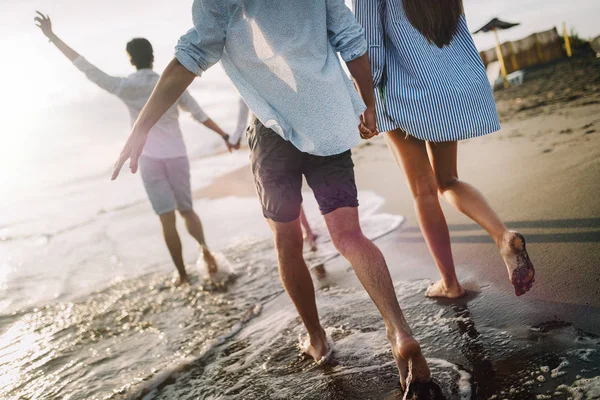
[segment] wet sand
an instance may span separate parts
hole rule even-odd
[[[425,344],[427,358],[435,356],[467,366],[472,376],[473,398],[489,398],[495,395],[523,398],[549,398],[556,386],[546,384],[544,361],[553,369],[563,364],[563,354],[574,354],[572,345],[593,338],[596,347],[600,326],[600,60],[587,58],[559,62],[528,73],[523,85],[495,93],[503,129],[498,133],[463,143],[459,146],[459,177],[476,186],[487,198],[509,227],[520,231],[528,239],[528,250],[536,269],[536,282],[531,292],[520,298],[515,296],[503,263],[492,241],[481,228],[447,204],[442,204],[450,227],[454,254],[459,277],[471,293],[466,299],[451,301],[422,299],[410,292],[411,300],[404,304],[413,312],[419,301],[428,306],[437,305],[442,313],[455,313],[458,320],[456,348],[446,351],[436,348],[436,340]],[[400,229],[376,241],[385,255],[395,282],[419,282],[423,295],[427,281],[437,279],[438,274],[418,227],[409,191],[382,138],[376,138],[354,150],[358,190],[375,192],[386,199],[381,211],[406,216],[408,220]],[[221,178],[213,185],[194,194],[199,197],[255,196],[250,168],[243,168]],[[360,285],[344,259],[338,258],[326,264],[329,276],[315,284],[323,291],[332,284],[340,290],[358,290]],[[356,398],[389,398],[389,381],[380,390],[367,386],[356,392]],[[508,335],[509,347],[503,341],[486,340],[488,329]],[[458,338],[462,335],[478,339],[467,343]],[[591,376],[598,376],[598,365],[590,369],[580,371],[594,371]],[[535,382],[524,378],[523,374],[532,375]],[[421,322],[416,320],[417,337]]]
[[[459,177],[472,184],[482,192],[509,227],[521,231],[526,237],[530,254],[535,264],[538,278],[533,290],[517,302],[536,300],[600,308],[600,60],[587,58],[570,61],[562,61],[527,74],[524,85],[500,91],[496,95],[502,126],[502,131],[485,137],[463,142],[459,147]],[[396,277],[436,279],[436,270],[418,228],[410,193],[401,172],[394,162],[382,136],[358,147],[353,151],[358,189],[373,191],[387,199],[381,211],[408,216],[408,222],[402,229],[382,240],[380,244]],[[510,297],[512,293],[504,266],[491,240],[479,226],[447,204],[442,203],[451,231],[455,261],[461,277],[484,281],[493,286],[493,290]],[[212,199],[229,196],[255,196],[251,171],[245,167],[219,178],[218,182],[195,193],[195,197]],[[418,270],[411,266],[418,261]]]
[[[497,94],[498,106],[502,121],[502,131],[486,137],[461,143],[459,147],[459,177],[477,187],[482,192],[509,227],[521,231],[527,239],[529,253],[536,267],[536,282],[533,290],[522,298],[510,301],[511,307],[522,306],[533,300],[553,303],[553,313],[568,306],[588,306],[586,312],[599,311],[600,299],[600,60],[587,60],[585,74],[581,74],[582,61],[563,62],[531,75],[522,86],[501,91]],[[382,140],[360,148],[355,155],[358,186],[364,190],[372,190],[388,199],[383,211],[407,215],[408,223],[404,230],[397,232],[395,240],[390,238],[390,247],[397,243],[396,249],[384,252],[398,264],[391,263],[393,272],[402,274],[403,256],[419,259],[421,277],[435,278],[435,267],[428,253],[417,225],[410,194],[403,177]],[[514,297],[502,262],[485,231],[447,204],[442,204],[451,230],[454,255],[459,275],[492,285],[491,290],[510,299]],[[577,68],[578,79],[563,79],[561,74],[568,74],[573,63]],[[548,88],[554,88],[552,100],[540,100]],[[590,322],[600,334],[600,318]],[[373,179],[383,171],[387,179]],[[536,318],[554,318],[541,312]]]
[[[330,365],[317,366],[299,354],[298,337],[305,329],[278,278],[276,252],[259,208],[245,152],[193,161],[192,185],[197,188],[195,205],[202,218],[211,248],[232,266],[236,276],[223,287],[206,284],[202,267],[192,265],[198,255],[195,241],[187,235],[181,235],[193,284],[177,288],[172,285],[173,266],[162,243],[159,227],[137,177],[124,178],[110,185],[139,186],[129,197],[102,190],[105,179],[73,182],[43,198],[44,204],[33,217],[2,227],[1,249],[7,260],[9,296],[0,299],[0,373],[0,399],[134,399],[157,400],[228,399],[399,399],[403,397],[381,317],[344,259],[336,256],[309,190],[305,194],[305,208],[319,239],[319,251],[304,254],[313,268],[320,319],[337,345]],[[600,60],[589,58],[557,63],[529,72],[524,85],[497,93],[503,132],[460,144],[460,176],[480,189],[508,223],[528,236],[530,253],[537,269],[537,282],[529,294],[516,298],[499,255],[484,231],[446,204],[459,276],[470,293],[465,299],[444,302],[423,297],[428,283],[439,277],[416,223],[409,192],[381,137],[354,149],[363,229],[382,249],[388,261],[399,301],[431,367],[434,384],[425,387],[420,399],[574,399],[600,399],[600,338],[599,275],[600,247],[599,112]],[[68,218],[59,220],[54,214],[53,206],[69,209]],[[0,276],[0,285],[6,287],[6,276]]]

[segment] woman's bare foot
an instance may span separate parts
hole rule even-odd
[[[430,284],[426,292],[426,297],[435,298],[448,298],[452,299],[459,298],[465,296],[466,292],[462,288],[458,282],[453,286],[449,287],[444,284],[443,280],[438,281],[438,282]]]
[[[212,279],[216,275],[218,268],[218,266],[214,257],[210,252],[208,249],[204,248],[202,249],[203,253],[203,258],[207,266],[207,270],[209,274],[209,275]]]
[[[412,336],[407,333],[397,334],[388,337],[392,346],[392,351],[396,362],[400,377],[400,382],[403,389],[407,389],[406,385],[409,374],[409,360],[411,365],[411,383],[418,382],[428,382],[430,379],[430,371],[425,358],[422,354],[421,349],[419,344]]]
[[[305,354],[313,358],[317,362],[322,362],[326,361],[329,356],[332,352],[333,348],[331,343],[329,342],[325,331],[321,329],[321,333],[312,336],[308,335],[305,337],[299,336],[299,342],[300,350]]]
[[[508,270],[509,278],[514,287],[516,296],[521,296],[530,290],[535,280],[535,270],[526,250],[526,245],[524,237],[516,231],[507,231],[504,236],[500,251]]]

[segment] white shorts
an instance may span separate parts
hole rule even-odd
[[[175,210],[183,211],[192,210],[193,206],[190,181],[190,169],[188,157],[182,157],[166,159],[160,159],[141,156],[139,160],[139,165],[141,174],[145,189],[154,210],[159,216]]]

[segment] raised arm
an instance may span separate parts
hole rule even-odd
[[[81,56],[74,50],[64,42],[53,32],[51,19],[48,15],[44,16],[41,12],[37,11],[35,12],[39,15],[33,19],[44,35],[48,38],[50,42],[54,44],[70,61],[73,61]]]
[[[44,16],[41,12],[37,11],[38,16],[35,19],[36,24],[41,30],[44,35],[80,70],[86,75],[88,79],[103,89],[111,93],[118,95],[122,87],[123,78],[115,77],[108,75],[90,63],[61,39],[53,32],[51,20],[49,16]]]
[[[112,180],[116,179],[122,167],[127,160],[130,159],[130,168],[133,174],[137,171],[138,161],[150,130],[164,114],[168,110],[174,105],[194,79],[196,75],[183,66],[177,59],[173,59],[168,65],[161,76],[148,101],[140,113],[132,129],[132,131],[116,163],[112,176]]]
[[[358,91],[367,107],[361,118],[361,124],[359,129],[363,138],[368,139],[378,134],[376,126],[374,89],[369,59],[367,52],[367,44],[362,26],[356,20],[349,8],[345,5],[344,0],[327,0],[327,27],[330,44],[338,51],[345,62],[355,82]]]

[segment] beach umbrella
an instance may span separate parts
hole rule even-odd
[[[499,20],[498,18],[493,18],[492,20],[476,31],[475,30],[474,34],[481,33],[494,32],[495,37],[496,41],[496,48],[498,60],[500,64],[505,87],[508,87],[509,85],[507,77],[507,73],[505,65],[499,38],[498,34],[498,30],[504,30],[512,28],[520,24],[518,23],[511,23]]]

